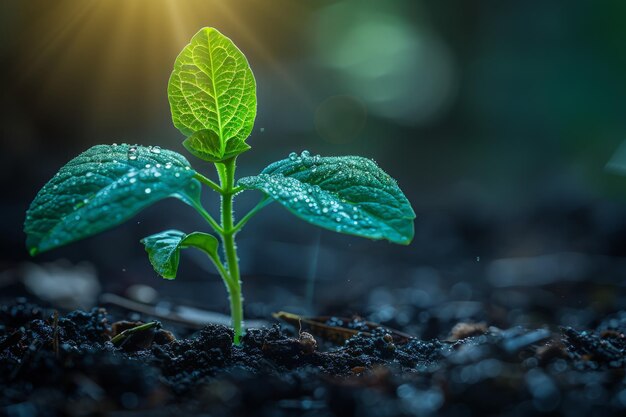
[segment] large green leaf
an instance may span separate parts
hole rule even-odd
[[[250,149],[250,146],[245,143],[231,140],[226,143],[225,149],[221,149],[221,142],[214,132],[210,130],[203,130],[194,133],[183,142],[186,149],[195,156],[201,159],[212,162],[219,162],[236,156]]]
[[[201,157],[206,154],[206,148],[210,149],[210,160],[224,160],[228,149],[246,149],[242,145],[252,130],[256,114],[256,86],[253,74],[245,57],[232,41],[213,28],[202,28],[177,57],[168,85],[168,95],[174,124],[186,137],[205,130],[213,133],[196,137],[185,146],[197,156]]]
[[[33,255],[101,232],[127,220],[149,205],[168,197],[176,197],[191,205],[198,204],[200,195],[200,184],[194,177],[195,172],[184,157],[177,153],[159,148],[123,144],[119,145],[97,145],[84,152],[66,164],[38,193],[27,212],[25,227],[28,248]]]
[[[174,279],[177,273],[181,250],[190,247],[194,247],[204,251],[215,262],[218,258],[217,247],[218,249],[218,240],[213,236],[209,234],[199,232],[195,232],[188,235],[183,232],[176,230],[169,230],[146,237],[140,242],[144,244],[151,263],[158,274],[167,279]]]
[[[293,153],[286,159],[273,163],[262,171],[260,175],[240,179],[238,185],[246,189],[255,189],[261,191],[284,206],[295,215],[313,224],[333,231],[376,239],[386,239],[394,243],[409,244],[414,235],[413,220],[416,216],[409,202],[399,188],[395,180],[378,167],[374,161],[357,156],[329,157],[311,156],[305,151],[300,155]]]

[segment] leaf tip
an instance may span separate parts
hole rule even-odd
[[[406,235],[402,236],[403,239],[395,243],[398,243],[402,245],[407,246],[411,244],[414,238],[415,234],[414,227],[414,223],[412,219],[410,222],[410,233]]]
[[[36,247],[32,247],[28,249],[28,251],[31,257],[37,256],[36,255],[39,253],[39,249]]]
[[[170,275],[169,274],[165,275],[159,274],[163,279],[168,280],[174,280],[176,278],[176,274]]]

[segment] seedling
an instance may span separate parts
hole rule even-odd
[[[251,148],[246,141],[252,131],[256,114],[256,82],[245,56],[229,39],[213,28],[202,28],[176,58],[168,86],[168,95],[174,126],[186,136],[183,146],[195,157],[214,164],[219,182],[215,182],[192,168],[186,158],[175,152],[154,146],[119,144],[94,146],[67,163],[38,193],[27,212],[25,226],[28,250],[33,255],[94,235],[130,219],[143,209],[162,199],[174,197],[192,207],[204,218],[214,234],[202,232],[185,233],[177,230],[167,230],[142,239],[154,270],[165,279],[176,278],[181,249],[195,248],[205,252],[222,278],[229,294],[235,344],[241,339],[243,314],[241,284],[235,237],[252,217],[271,202],[276,201],[296,216],[310,223],[332,231],[407,245],[413,239],[415,214],[396,182],[371,160],[356,156],[322,157],[304,151],[268,165],[259,175],[234,180],[237,157]],[[232,203],[236,194],[247,190],[256,190],[264,193],[259,203],[236,222]],[[216,221],[204,208],[200,198],[202,185],[220,195],[221,219]],[[221,240],[222,255],[218,252],[219,242],[215,235]]]

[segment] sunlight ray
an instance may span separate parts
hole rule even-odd
[[[307,92],[294,77],[273,55],[263,43],[259,41],[257,36],[246,25],[242,24],[240,20],[230,8],[225,4],[219,1],[214,4],[242,35],[246,41],[250,43],[263,59],[269,64],[270,68],[277,73],[289,88],[301,101],[311,107],[315,106],[310,96]]]
[[[87,1],[70,12],[67,7],[60,6],[53,11],[57,12],[48,20],[50,21],[57,22],[56,14],[59,14],[60,23],[55,24],[50,30],[42,30],[41,33],[45,33],[45,41],[37,43],[37,48],[29,53],[25,54],[26,62],[22,65],[16,81],[21,82],[29,78],[47,62],[52,54],[57,53],[61,48],[66,49],[68,44],[77,42],[77,39],[71,39],[71,35],[77,28],[83,24],[86,17],[93,12],[93,7]],[[31,37],[35,34],[29,34]]]

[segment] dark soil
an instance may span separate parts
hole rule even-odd
[[[2,414],[10,416],[102,415],[123,416],[155,415],[266,416],[390,416],[437,415],[451,416],[592,415],[597,416],[626,415],[625,353],[626,349],[626,312],[621,312],[602,321],[597,328],[584,331],[571,328],[550,329],[496,328],[484,323],[460,323],[453,327],[447,340],[397,342],[386,330],[378,329],[368,336],[359,333],[340,346],[278,325],[248,331],[240,346],[232,346],[232,330],[222,326],[208,326],[187,338],[175,340],[171,333],[159,326],[131,335],[115,346],[111,341],[111,335],[134,324],[118,323],[102,308],[88,312],[74,311],[61,317],[54,311],[22,301],[0,308],[0,403]],[[338,319],[325,324],[343,324]]]

